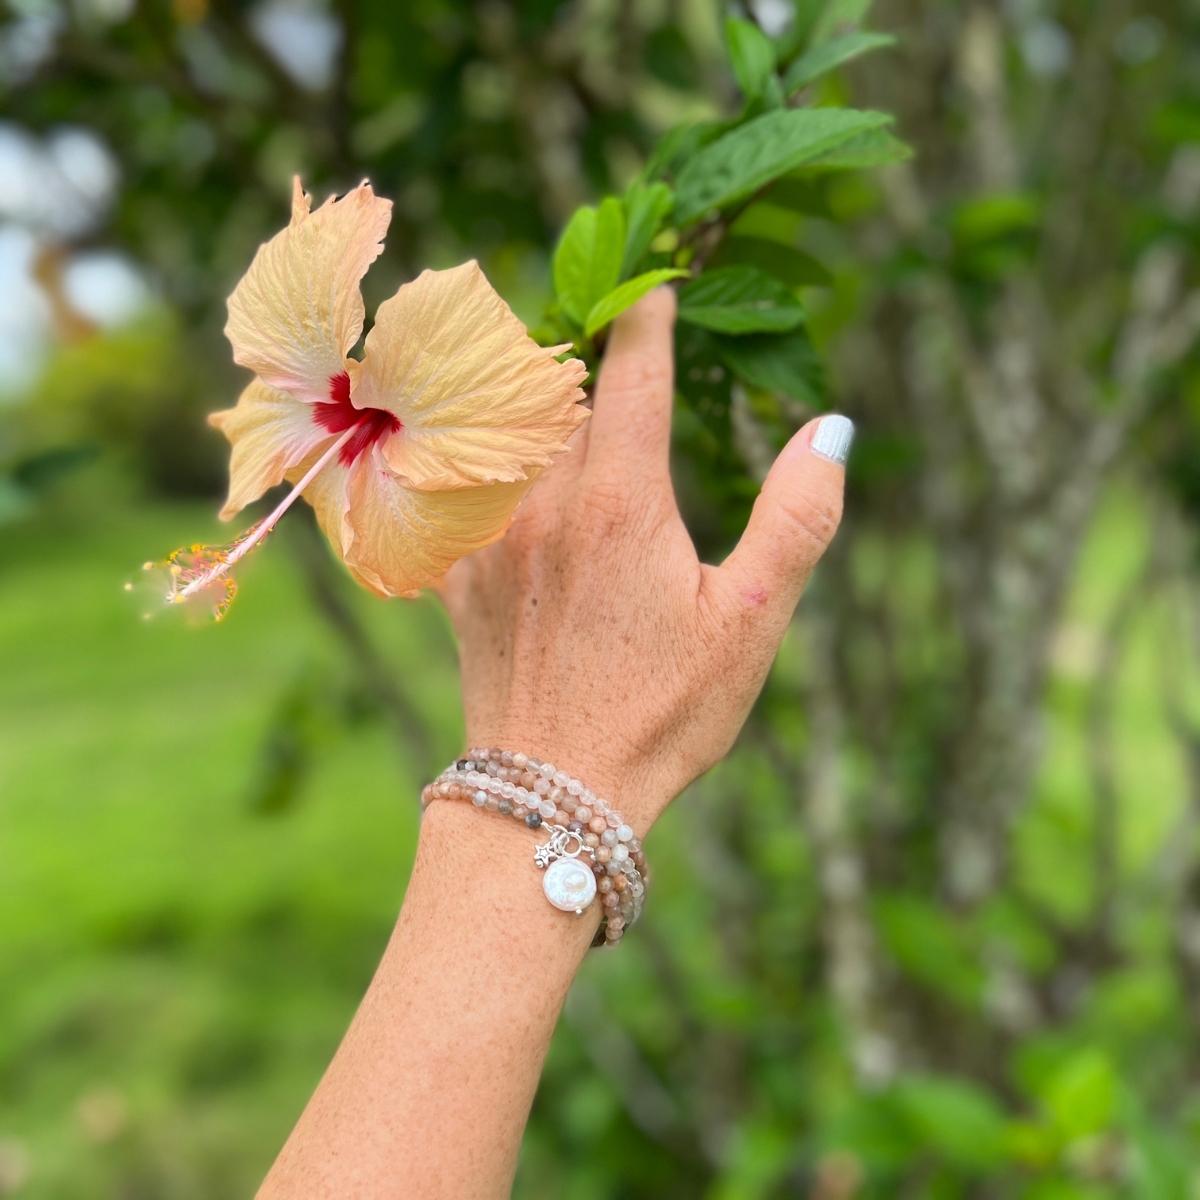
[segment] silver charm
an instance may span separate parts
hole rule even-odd
[[[588,864],[578,860],[586,845],[578,833],[554,826],[547,840],[535,849],[534,860],[538,867],[545,870],[543,889],[548,900],[554,907],[581,915],[594,899],[597,889],[595,875]]]

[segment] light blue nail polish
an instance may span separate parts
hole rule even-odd
[[[854,438],[855,430],[853,422],[848,418],[839,414],[832,414],[822,418],[812,438],[811,447],[813,452],[836,463],[845,464]]]

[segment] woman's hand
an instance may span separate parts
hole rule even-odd
[[[792,438],[771,469],[739,545],[719,568],[700,563],[677,508],[668,469],[673,382],[674,293],[660,288],[622,316],[614,327],[596,389],[592,419],[578,432],[570,451],[535,485],[503,541],[462,561],[449,573],[443,593],[459,638],[468,743],[518,749],[545,758],[612,800],[643,833],[672,798],[728,751],[765,679],[806,581],[838,528],[851,424],[840,416],[810,422]]]

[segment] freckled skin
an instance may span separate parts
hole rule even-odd
[[[459,638],[467,743],[507,747],[551,761],[612,801],[641,835],[675,795],[726,752],[761,686],[806,580],[837,526],[844,472],[808,450],[812,425],[797,433],[768,476],[743,539],[721,568],[700,563],[675,505],[668,470],[674,302],[670,292],[653,292],[616,323],[596,390],[593,419],[574,436],[570,450],[536,483],[504,540],[456,564],[442,592]],[[350,1031],[259,1194],[263,1197],[419,1197],[423,1200],[500,1200],[509,1195],[521,1136],[559,1009],[597,925],[594,907],[580,919],[547,905],[531,859],[537,837],[511,821],[446,801],[431,804],[423,821],[416,861],[396,930]]]

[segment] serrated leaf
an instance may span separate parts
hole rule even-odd
[[[676,185],[676,217],[681,223],[695,220],[709,211],[737,201],[783,175],[832,151],[855,136],[887,125],[892,120],[886,113],[829,108],[770,111],[730,131],[697,152],[680,171]]]
[[[867,169],[907,160],[913,156],[912,148],[885,128],[869,131],[851,139],[826,154],[821,155],[812,162],[800,168],[799,175],[810,176],[832,171]]]
[[[625,221],[623,205],[619,199],[608,196],[598,208],[584,207],[575,212],[565,228],[554,255],[553,273],[556,294],[563,311],[580,326],[595,303],[613,289],[618,279],[625,246]]]
[[[754,266],[736,265],[707,271],[680,289],[678,319],[714,332],[735,335],[768,332],[783,332],[797,328],[805,320],[805,312],[793,293],[786,285]]]
[[[660,182],[651,184],[635,183],[628,188],[624,199],[626,218],[626,239],[620,274],[623,279],[633,270],[646,252],[670,210],[673,202],[673,194],[668,185]]]
[[[762,96],[775,69],[775,51],[771,42],[758,26],[747,20],[730,17],[725,24],[725,34],[730,63],[743,95],[750,99]]]
[[[830,39],[813,47],[798,58],[788,69],[784,78],[784,91],[790,95],[822,75],[866,53],[894,44],[896,39],[890,35],[878,33],[853,32]]]
[[[824,403],[825,393],[824,374],[820,360],[804,327],[781,334],[753,334],[741,336],[721,336],[713,339],[718,355],[728,368],[749,386],[787,397],[811,407],[819,407]]]
[[[685,276],[689,273],[682,269],[665,268],[646,272],[627,281],[614,289],[598,301],[588,313],[584,327],[585,335],[589,338],[656,287],[671,280]]]
[[[736,265],[745,265],[757,267],[792,287],[828,285],[832,278],[828,270],[816,259],[792,246],[766,238],[737,236],[724,239],[711,259],[712,268]]]

